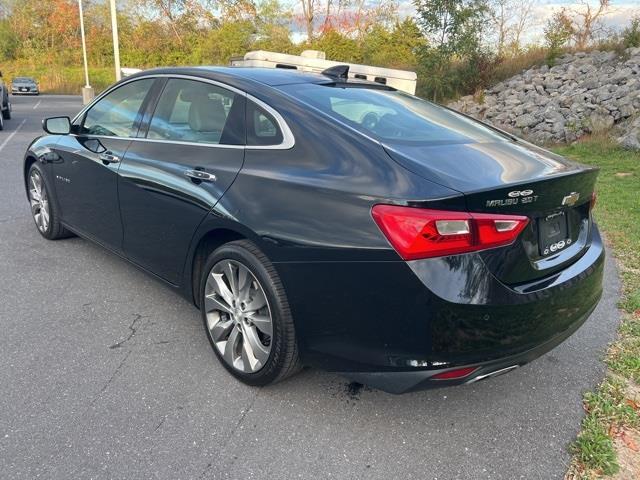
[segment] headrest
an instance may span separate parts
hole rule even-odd
[[[226,115],[223,103],[220,99],[212,99],[205,95],[203,98],[195,98],[191,101],[191,105],[189,109],[189,117],[188,119],[191,130],[198,132],[222,132],[226,121]]]

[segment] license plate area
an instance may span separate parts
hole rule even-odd
[[[571,244],[571,240],[569,236],[567,217],[564,212],[558,212],[538,219],[538,228],[539,236],[538,240],[540,255],[545,256],[553,255],[567,246]]]

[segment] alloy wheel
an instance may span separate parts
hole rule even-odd
[[[35,169],[30,173],[29,184],[29,197],[33,216],[36,224],[39,230],[44,233],[48,230],[50,219],[50,212],[48,196],[44,184],[43,179],[39,172]]]
[[[243,373],[255,373],[266,365],[271,350],[273,331],[273,323],[270,307],[264,290],[255,276],[246,266],[236,260],[224,259],[214,265],[207,277],[205,287],[204,306],[209,334],[217,350],[228,365]]]

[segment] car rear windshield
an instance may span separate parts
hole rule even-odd
[[[394,90],[377,88],[369,88],[350,86],[346,87],[334,84],[293,84],[281,88],[302,101],[382,142],[393,143],[427,144],[466,143],[506,141],[508,136],[465,116],[414,96]]]

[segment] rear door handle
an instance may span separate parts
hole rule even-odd
[[[217,179],[215,175],[202,170],[192,169],[194,170],[186,170],[184,173],[185,175],[193,180],[205,181],[206,182],[215,182]]]
[[[105,164],[118,163],[120,162],[120,158],[112,153],[110,152],[105,152],[99,155],[99,159]]]

